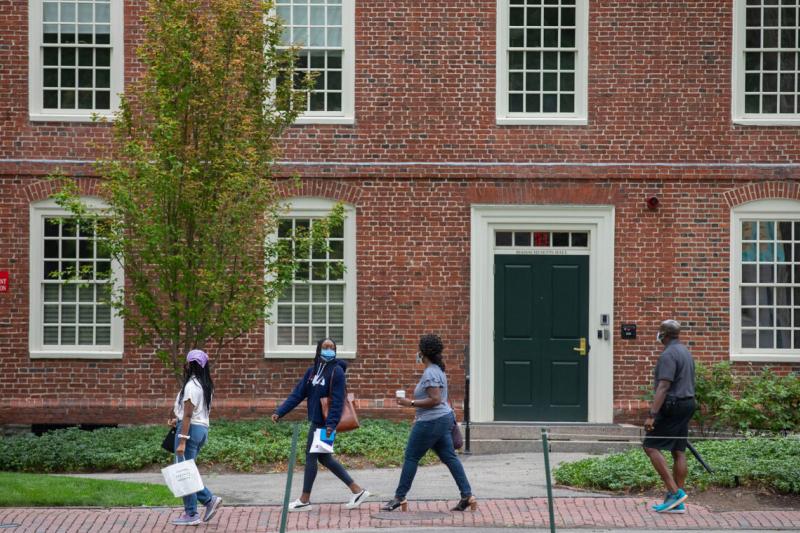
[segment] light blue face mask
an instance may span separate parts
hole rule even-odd
[[[336,356],[336,352],[332,349],[322,349],[320,353],[321,358],[325,361],[328,362],[332,361]]]

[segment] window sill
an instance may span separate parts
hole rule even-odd
[[[787,355],[775,354],[730,354],[730,360],[736,362],[768,363],[793,363],[800,362],[800,353],[785,354]]]
[[[583,126],[588,125],[588,119],[585,117],[519,117],[496,116],[496,125],[514,126],[535,125],[547,126],[552,125],[577,126]]]
[[[288,350],[280,349],[268,350],[264,355],[264,359],[313,359],[315,347],[310,347],[312,348],[301,350]],[[352,350],[339,350],[337,353],[337,358],[342,359],[355,359],[357,354]]]
[[[297,118],[293,124],[296,125],[355,125],[355,120],[353,116],[302,116]]]
[[[39,113],[30,113],[29,117],[32,122],[79,122],[83,123],[100,122],[102,119],[113,120],[115,114],[111,113],[98,113],[86,115],[81,115],[59,114],[55,113],[51,114]],[[97,120],[94,119],[96,115]]]
[[[101,359],[122,359],[123,355],[123,351],[115,351],[111,350],[107,351],[81,352],[80,350],[70,351],[35,350],[30,350],[29,355],[31,359],[90,359],[94,360]]]
[[[733,123],[737,125],[748,126],[778,126],[785,127],[800,126],[800,117],[794,118],[771,118],[761,117],[755,118],[737,117],[733,119]]]

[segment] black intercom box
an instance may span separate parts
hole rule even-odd
[[[636,324],[621,324],[621,339],[636,339],[637,335],[637,328]]]

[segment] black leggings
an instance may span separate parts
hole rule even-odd
[[[315,430],[320,428],[312,423],[310,426],[306,446],[306,459],[304,472],[303,493],[311,493],[312,489],[318,471],[317,460],[321,463],[345,484],[349,486],[354,482],[346,470],[333,456],[333,454],[323,454],[309,453]]]

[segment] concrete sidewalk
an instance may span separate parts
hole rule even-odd
[[[503,455],[482,455],[460,456],[476,497],[494,499],[544,497],[546,493],[543,459],[542,453],[522,453]],[[282,504],[286,478],[286,473],[278,474],[239,474],[223,475],[209,474],[203,475],[204,482],[214,493],[223,497],[228,504],[257,505]],[[409,500],[440,500],[444,498],[456,499],[459,493],[446,467],[440,463],[433,466],[420,467],[409,495]],[[371,492],[375,501],[387,500],[392,497],[400,475],[400,468],[383,469],[350,470],[352,477]],[[321,468],[315,483],[312,498],[313,503],[340,503],[349,500],[349,490],[329,472]],[[161,473],[131,474],[83,474],[78,477],[145,482],[163,484]],[[566,453],[553,453],[550,458],[552,468],[564,461],[573,461],[589,456],[584,454]],[[555,489],[554,496],[590,496],[604,497],[604,495],[564,489]],[[292,499],[298,497],[302,487],[302,471],[296,471],[293,480]]]

